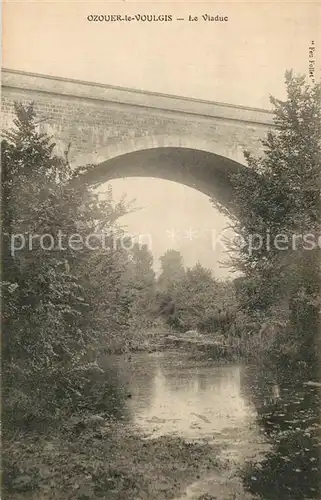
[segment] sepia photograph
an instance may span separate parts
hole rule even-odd
[[[1,238],[2,426],[2,493],[4,500],[321,500],[321,321],[321,3],[300,1],[158,1],[4,0],[2,6],[1,135]]]

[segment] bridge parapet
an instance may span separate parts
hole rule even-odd
[[[222,203],[228,204],[230,198],[229,173],[245,163],[243,153],[245,149],[257,154],[262,153],[262,141],[273,124],[273,114],[266,110],[138,90],[13,70],[3,69],[2,74],[2,109],[3,129],[13,124],[15,100],[24,104],[34,102],[40,131],[49,134],[57,144],[56,151],[62,154],[70,143],[69,159],[74,166],[93,164],[98,166],[91,171],[92,182],[124,176],[143,175],[161,177],[195,187],[207,194],[222,198]]]
[[[267,126],[273,125],[273,116],[270,111],[262,109],[184,97],[109,85],[38,74],[6,69],[2,69],[2,87],[38,92],[48,93],[75,98],[104,101],[112,103],[177,112],[185,114],[193,114],[204,117],[221,118],[225,120],[240,121],[249,125],[253,124]]]

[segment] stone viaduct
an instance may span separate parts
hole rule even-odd
[[[229,173],[245,167],[243,154],[244,148],[258,154],[261,148],[261,141],[273,124],[273,114],[265,110],[144,91],[13,70],[2,69],[2,104],[3,128],[9,128],[13,122],[13,102],[34,103],[40,130],[52,135],[57,145],[57,149],[61,154],[70,143],[69,159],[74,166],[92,164],[96,166],[90,170],[90,182],[102,182],[121,177],[141,176],[162,178],[178,182],[197,189],[214,198],[220,203],[227,207],[232,203]]]

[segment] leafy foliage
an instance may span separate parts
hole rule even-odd
[[[237,207],[237,215],[234,219],[234,229],[238,237],[231,254],[231,263],[243,276],[239,283],[239,299],[242,309],[250,316],[259,315],[263,321],[268,318],[270,322],[287,319],[288,335],[297,335],[294,341],[302,355],[306,356],[314,350],[315,337],[319,327],[320,287],[320,250],[318,239],[320,234],[321,128],[321,85],[310,87],[303,77],[286,72],[287,98],[285,102],[271,98],[275,116],[275,127],[263,142],[264,156],[256,158],[246,151],[245,155],[249,168],[235,175],[232,179]]]
[[[221,282],[214,279],[211,270],[204,268],[199,262],[192,268],[184,269],[182,256],[176,251],[168,251],[161,260],[163,264],[162,272],[158,281],[158,300],[160,312],[166,319],[169,325],[180,331],[194,329],[214,335],[227,334],[234,320],[236,307],[236,302],[233,283]],[[172,256],[175,256],[176,270],[174,268]],[[168,267],[166,265],[168,255],[171,256]]]
[[[115,221],[127,211],[125,204],[113,204],[111,195],[102,201],[84,184],[76,189],[72,182],[76,174],[69,164],[67,155],[63,158],[56,156],[52,139],[38,131],[33,106],[16,105],[15,128],[7,134],[2,143],[2,178],[3,264],[2,287],[4,391],[7,419],[23,418],[26,423],[35,418],[45,418],[79,403],[88,372],[97,371],[96,365],[88,360],[88,354],[101,339],[102,323],[109,337],[122,333],[126,319],[119,322],[119,277],[126,265],[127,255],[118,249],[107,251],[102,248],[94,252],[83,243],[90,235],[103,233],[107,241],[113,239],[119,232]]]

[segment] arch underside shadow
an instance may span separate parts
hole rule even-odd
[[[196,189],[214,199],[229,210],[233,211],[233,204],[232,187],[230,175],[246,167],[226,157],[200,150],[178,147],[157,147],[128,153],[109,159],[100,163],[83,176],[85,181],[100,184],[114,179],[128,177],[151,177],[164,179],[177,182],[192,188]]]

